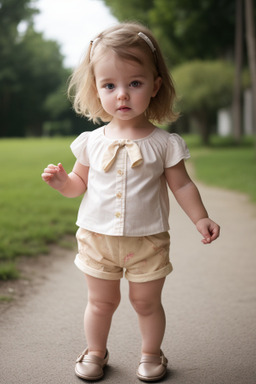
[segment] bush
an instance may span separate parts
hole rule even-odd
[[[173,77],[176,84],[179,101],[178,102],[178,108],[182,114],[188,115],[196,120],[204,143],[207,144],[209,138],[212,116],[216,116],[217,110],[230,105],[232,101],[234,76],[234,68],[232,64],[224,61],[201,61],[197,60],[183,64],[175,68],[173,72]]]
[[[193,61],[179,66],[173,71],[173,75],[175,82],[177,85],[178,95],[180,98],[180,106],[183,112],[187,113],[191,113],[205,109],[208,111],[216,111],[217,109],[229,106],[232,101],[234,77],[234,68],[232,64],[224,61]]]

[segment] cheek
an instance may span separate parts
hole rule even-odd
[[[102,105],[104,102],[105,98],[104,97],[104,93],[100,90],[98,90],[97,92],[97,96],[100,100]]]
[[[112,98],[110,96],[106,97],[107,96],[100,92],[99,91],[99,96],[98,96],[100,100],[102,106],[105,110],[109,110],[113,104]]]
[[[149,88],[145,91],[145,90],[139,95],[138,96],[138,102],[141,104],[139,105],[144,105],[146,107],[148,106],[151,100],[152,94],[152,90],[153,89]]]

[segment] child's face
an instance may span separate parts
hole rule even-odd
[[[160,76],[155,79],[151,68],[148,66],[140,64],[134,61],[128,61],[121,58],[109,50],[105,56],[95,64],[94,71],[95,75],[97,92],[104,110],[115,119],[120,120],[130,120],[142,116],[148,107],[152,96],[155,97],[161,85],[161,80]],[[138,50],[138,55],[143,59],[142,54]]]

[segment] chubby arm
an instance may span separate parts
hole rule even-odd
[[[202,242],[205,244],[211,243],[214,240],[218,238],[220,231],[220,226],[210,219],[203,203],[199,192],[196,186],[190,178],[186,170],[183,159],[176,165],[172,167],[165,169],[165,176],[170,189],[181,207],[196,226],[197,230],[202,234],[203,238]]]
[[[80,196],[82,194],[86,191],[88,177],[89,167],[83,165],[77,161],[76,162],[71,173],[67,174],[67,173],[60,162],[57,166],[52,164],[47,166],[41,176],[44,181],[50,186],[55,189],[59,191],[63,196],[71,198]]]

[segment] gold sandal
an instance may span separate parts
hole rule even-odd
[[[107,364],[109,357],[108,349],[106,352],[105,358],[103,359],[97,356],[88,354],[88,349],[87,347],[78,357],[76,361],[75,372],[77,376],[83,379],[90,381],[95,381],[99,380],[104,376],[104,372],[103,369]]]
[[[165,357],[162,351],[161,352],[159,358],[158,356],[142,355],[139,366],[137,372],[137,377],[141,380],[147,382],[156,381],[162,379],[165,375],[167,371],[167,365],[168,361]]]

